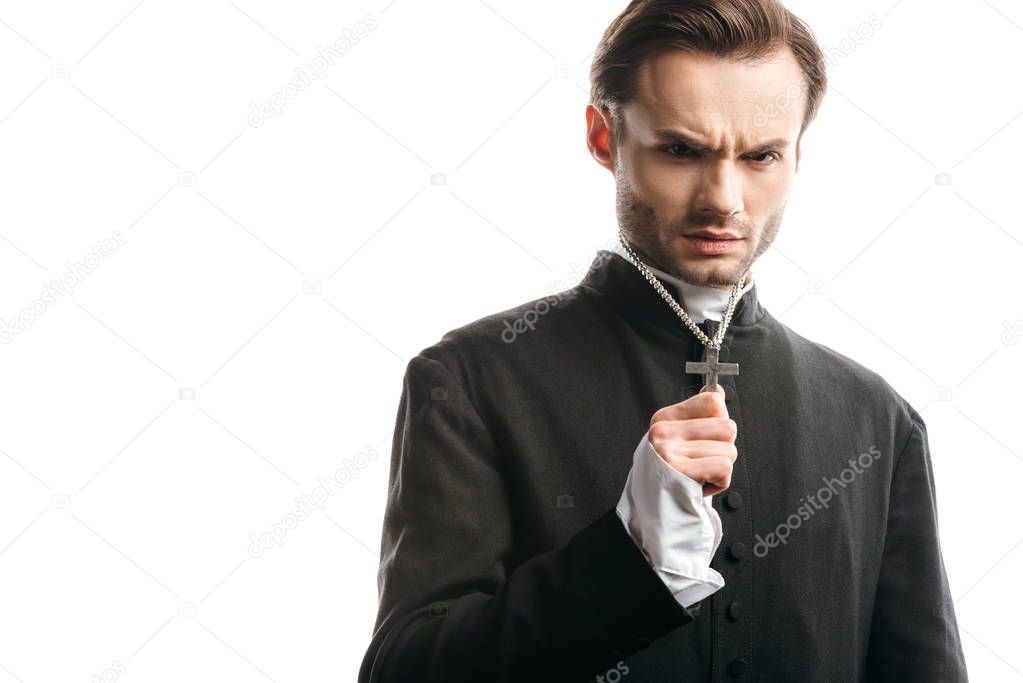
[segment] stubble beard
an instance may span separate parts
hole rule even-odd
[[[672,253],[661,240],[663,236],[676,236],[684,232],[678,228],[666,229],[658,219],[654,207],[638,197],[628,180],[619,171],[616,175],[616,207],[619,226],[635,252],[645,263],[693,285],[712,287],[730,291],[742,275],[771,245],[779,230],[785,205],[767,219],[762,230],[749,222],[736,230],[749,242],[754,241],[755,246],[737,264],[724,271],[722,266],[691,266]],[[688,232],[708,225],[707,221],[701,222],[684,220]]]

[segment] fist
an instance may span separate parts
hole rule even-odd
[[[737,457],[735,442],[738,424],[728,416],[724,398],[724,389],[719,384],[713,392],[704,386],[699,393],[682,402],[661,408],[653,414],[647,436],[657,454],[673,469],[703,485],[704,496],[717,494],[729,487],[734,463]]]

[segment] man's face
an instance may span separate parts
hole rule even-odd
[[[591,106],[587,110],[589,147],[595,158],[616,175],[618,223],[637,255],[647,263],[692,284],[730,290],[744,271],[770,246],[779,228],[799,159],[798,138],[805,107],[805,90],[799,65],[787,46],[764,63],[752,64],[678,51],[663,52],[649,58],[638,73],[636,98],[621,108],[624,136],[616,140],[607,120]],[[732,234],[738,239],[706,241],[691,236],[700,230]]]

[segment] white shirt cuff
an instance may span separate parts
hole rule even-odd
[[[648,561],[670,590],[681,606],[688,607],[704,599],[724,586],[724,578],[709,565],[723,537],[719,515],[712,505],[712,496],[703,496],[703,485],[674,469],[658,455],[646,432],[634,452],[632,467],[615,511]]]

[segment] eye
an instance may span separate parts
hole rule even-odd
[[[781,156],[777,152],[771,151],[764,151],[753,154],[749,157],[757,163],[766,166],[773,165],[774,162],[780,160]],[[765,156],[767,158],[760,158]]]
[[[693,153],[692,149],[681,143],[674,143],[663,150],[672,156],[684,157]]]

